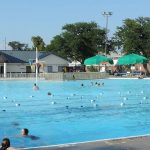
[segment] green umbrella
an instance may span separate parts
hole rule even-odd
[[[86,65],[98,65],[103,62],[107,62],[111,64],[113,64],[113,60],[111,58],[107,58],[106,56],[101,55],[97,55],[92,57],[91,57],[85,60],[84,63]]]
[[[139,64],[147,64],[148,63],[148,59],[145,57],[140,55],[134,54],[128,54],[130,55],[125,55],[119,58],[117,64],[120,65],[124,65]]]

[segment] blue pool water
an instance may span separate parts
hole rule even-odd
[[[150,80],[112,80],[109,79],[105,80],[91,80],[69,81],[60,82],[44,81],[39,81],[40,91],[33,91],[32,88],[34,81],[0,81],[0,140],[5,137],[10,138],[13,147],[28,147],[52,145],[66,143],[79,142],[102,139],[116,138],[128,136],[133,136],[146,134],[150,134],[150,92],[149,88],[150,84]],[[20,137],[20,130],[23,128],[28,128],[31,134],[40,138],[33,140],[26,138]],[[104,86],[99,86],[95,85],[96,82],[100,83],[104,83]],[[52,93],[52,96],[47,95],[48,91]],[[82,82],[84,86],[81,86]]]

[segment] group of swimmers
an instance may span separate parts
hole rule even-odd
[[[102,83],[94,82],[96,83],[91,82],[91,85],[94,86],[94,85],[97,86],[104,86],[104,85],[103,81]],[[37,83],[34,83],[33,90],[35,91],[39,90],[39,87],[35,84]],[[83,87],[84,85],[82,82],[81,86]],[[49,93],[48,91],[48,95],[51,95],[50,91]]]
[[[1,143],[1,145],[0,150],[17,150],[15,148],[11,147],[10,141],[9,138],[4,138]],[[28,132],[29,132],[27,128],[25,128],[21,130],[21,136],[28,136]]]
[[[97,86],[104,86],[104,85],[103,81],[102,83],[94,82],[96,83],[92,82],[91,81],[91,85],[94,86],[94,85]],[[81,86],[83,87],[84,85],[82,82]]]

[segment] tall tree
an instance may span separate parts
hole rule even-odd
[[[40,36],[33,36],[31,39],[33,43],[33,48],[35,49],[37,46],[37,49],[43,51],[41,50],[45,50],[45,44],[43,40]]]
[[[123,52],[127,53],[131,53],[144,54],[146,56],[150,56],[150,18],[146,18],[140,17],[136,19],[128,19],[124,20],[124,23],[122,27],[117,27],[117,32],[115,34],[115,41],[117,46],[122,47],[123,51]]]
[[[97,24],[93,22],[89,23],[83,22],[78,22],[80,23],[70,24],[66,24],[63,28],[62,27],[63,31],[60,35],[55,36],[49,45],[47,45],[46,49],[56,53],[57,54],[62,56],[65,58],[69,58],[73,60],[74,59],[79,61],[83,61],[85,58],[90,57],[98,53],[98,51],[103,51],[104,53],[105,37],[105,30],[100,28]]]
[[[9,42],[8,45],[9,46],[13,49],[11,50],[28,50],[29,49],[27,44],[21,43],[17,41],[11,41],[13,42]]]

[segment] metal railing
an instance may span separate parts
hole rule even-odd
[[[4,77],[4,74],[0,74],[0,78],[7,78],[5,79],[10,78],[35,78],[36,77],[35,73],[7,73],[6,77]],[[41,73],[37,76],[40,78],[44,78],[44,74],[42,73]]]

